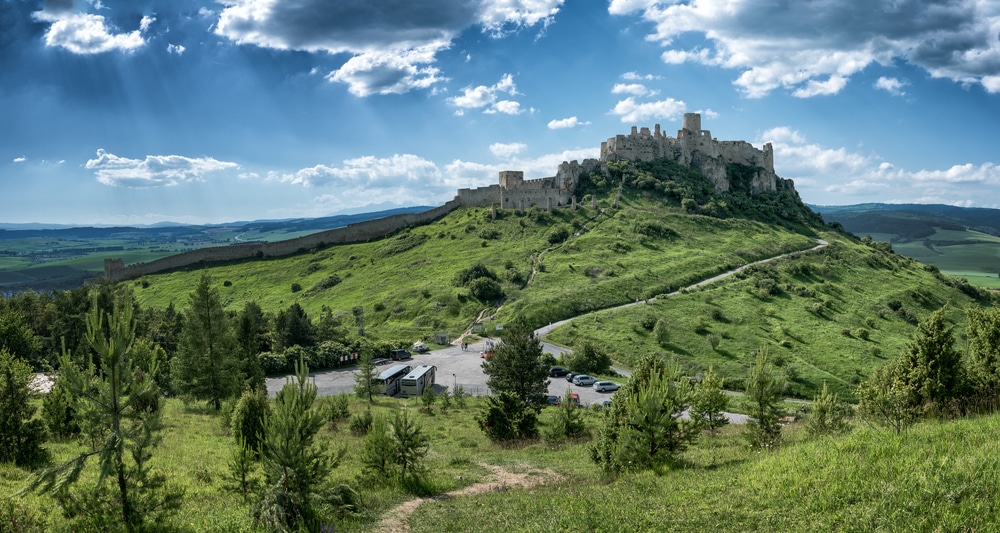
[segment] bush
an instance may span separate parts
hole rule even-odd
[[[288,363],[284,353],[263,352],[259,354],[259,362],[262,369],[266,375],[272,375],[286,373],[287,371]]]
[[[578,373],[591,374],[605,374],[611,371],[612,360],[607,354],[599,350],[592,342],[584,342],[579,351],[570,352],[563,355],[562,360],[564,365],[571,370]]]
[[[498,282],[492,279],[484,278],[478,278],[469,283],[470,293],[472,297],[484,303],[488,303],[496,301],[504,296],[504,291]]]
[[[560,226],[553,229],[548,235],[547,239],[550,244],[558,244],[563,242],[569,238],[570,233],[568,228],[564,226]]]
[[[662,347],[666,347],[670,339],[670,330],[668,322],[665,318],[660,318],[655,323],[653,330],[653,336],[657,343]]]
[[[291,284],[291,292],[294,293],[300,292],[302,289],[302,285],[296,282]]]
[[[536,413],[526,405],[515,395],[509,392],[503,392],[498,395],[487,397],[485,410],[476,417],[478,425],[491,440],[502,442],[537,438],[538,433]]]
[[[268,399],[264,391],[248,390],[244,391],[235,405],[231,418],[231,428],[237,443],[243,445],[247,450],[259,455],[266,419],[271,411]]]
[[[367,435],[372,427],[374,420],[371,410],[369,409],[364,412],[356,415],[351,418],[350,429],[353,434],[358,436]]]
[[[43,399],[42,416],[46,423],[50,434],[59,438],[69,438],[79,433],[80,429],[75,419],[75,401],[65,388],[61,379],[57,379],[51,390]]]

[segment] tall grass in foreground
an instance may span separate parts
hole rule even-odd
[[[529,491],[496,492],[477,497],[438,501],[422,506],[411,519],[412,531],[458,531],[503,529],[507,531],[988,531],[1000,528],[1000,502],[995,496],[1000,477],[1000,443],[994,437],[1000,428],[1000,416],[945,422],[926,422],[901,435],[861,427],[849,435],[802,442],[773,453],[729,456],[726,463],[712,466],[693,459],[687,467],[658,477],[650,473],[628,475],[609,482],[583,482],[573,477]]]

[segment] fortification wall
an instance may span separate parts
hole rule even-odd
[[[477,199],[481,196],[473,193],[469,198],[461,199],[457,197],[441,206],[419,213],[405,213],[353,224],[344,227],[324,231],[293,239],[278,242],[254,243],[205,248],[182,253],[149,262],[130,265],[122,269],[108,268],[108,264],[115,266],[114,262],[106,263],[105,275],[112,279],[132,279],[148,274],[187,267],[195,264],[242,260],[258,257],[276,257],[300,252],[324,245],[360,242],[376,239],[403,228],[427,223],[442,217],[458,207],[465,205],[484,205],[472,203],[473,199]]]

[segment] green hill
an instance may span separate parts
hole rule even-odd
[[[526,319],[535,327],[628,303],[656,297],[757,260],[814,247],[818,236],[832,243],[825,250],[750,269],[710,288],[627,310],[584,316],[549,337],[573,348],[591,340],[626,366],[642,353],[676,354],[694,375],[712,364],[737,387],[752,354],[762,344],[772,345],[796,395],[812,395],[825,381],[845,394],[877,364],[899,353],[920,317],[950,301],[952,320],[962,323],[964,308],[983,296],[977,290],[892,252],[888,247],[858,241],[827,229],[789,187],[752,196],[739,180],[750,173],[734,168],[731,192],[715,195],[710,183],[694,171],[666,161],[650,163],[614,162],[609,177],[598,173],[583,177],[578,192],[584,195],[578,209],[494,211],[489,208],[460,208],[434,223],[406,229],[376,241],[316,249],[301,255],[203,267],[214,279],[227,308],[233,311],[254,300],[266,311],[277,311],[297,302],[314,318],[325,305],[353,324],[352,309],[362,306],[367,334],[385,338],[427,338],[436,333],[460,334],[479,316],[493,316],[490,326],[515,318]],[[202,268],[146,276],[134,282],[137,298],[143,306],[184,306]],[[481,263],[496,282],[488,292],[455,281]],[[651,336],[655,323],[662,318],[669,327],[669,339],[659,345]],[[504,297],[495,301],[498,286]]]

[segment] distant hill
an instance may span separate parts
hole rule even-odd
[[[860,236],[868,234],[891,234],[903,239],[918,239],[932,235],[935,228],[954,230],[968,229],[992,235],[1000,236],[1000,209],[978,208],[966,208],[946,205],[928,204],[894,204],[870,203],[845,206],[829,206],[809,205],[813,210],[820,214],[827,223],[840,222],[845,229]]]
[[[1000,288],[1000,210],[985,208],[966,208],[942,205],[902,204],[862,204],[850,206],[810,206],[819,213],[827,223],[839,223],[848,231],[862,237],[871,236],[874,240],[890,242],[896,252],[934,266],[951,275],[965,277],[972,283],[981,287]]]
[[[120,257],[131,263],[149,261],[195,249],[256,241],[282,240],[392,215],[427,211],[431,206],[413,206],[373,212],[298,219],[241,221],[221,224],[189,225],[165,223],[148,226],[85,226],[77,227],[40,224],[0,224],[0,288],[4,291],[67,289],[80,286],[103,271],[103,260],[108,257]]]

